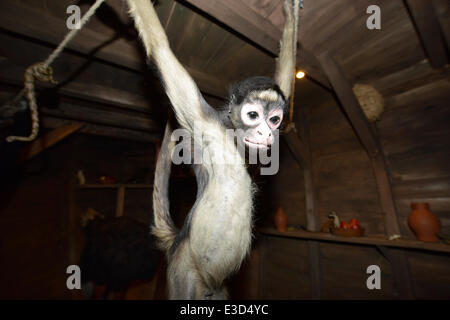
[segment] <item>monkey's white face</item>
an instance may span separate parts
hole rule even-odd
[[[274,141],[274,136],[273,131],[279,127],[283,118],[283,112],[282,108],[275,108],[266,113],[262,105],[258,103],[247,103],[242,107],[240,115],[243,123],[250,128],[246,132],[242,138],[244,143],[251,148],[266,149],[272,145]]]

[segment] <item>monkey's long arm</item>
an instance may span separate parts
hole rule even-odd
[[[280,45],[280,53],[278,58],[276,67],[275,80],[287,99],[291,94],[292,80],[295,67],[296,59],[297,29],[296,20],[294,17],[294,10],[298,9],[298,0],[293,1],[297,4],[292,5],[293,0],[285,0],[283,8],[286,18]]]
[[[145,47],[148,57],[152,55],[161,74],[167,93],[175,111],[176,117],[180,125],[189,130],[193,130],[193,120],[201,118],[202,114],[201,106],[206,103],[194,81],[174,55],[169,45],[167,37],[150,0],[127,0],[130,8],[130,13],[134,18],[136,27],[139,32]]]

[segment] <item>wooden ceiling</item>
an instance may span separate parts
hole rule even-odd
[[[298,68],[305,70],[309,78],[296,81],[296,104],[312,106],[327,98],[326,92],[331,91],[327,77],[316,57],[325,51],[335,60],[351,83],[359,82],[373,84],[386,97],[423,84],[430,79],[448,79],[448,68],[434,69],[427,60],[427,56],[405,2],[401,0],[306,0],[300,14]],[[272,75],[284,18],[282,12],[282,0],[191,0],[185,1],[157,0],[156,9],[161,21],[167,32],[172,49],[194,78],[203,92],[216,97],[224,97],[231,83],[253,75]],[[63,75],[69,76],[76,69],[72,65],[80,65],[88,54],[95,58],[93,64],[61,89],[62,94],[152,114],[154,101],[144,91],[140,82],[142,71],[146,70],[145,58],[123,0],[108,0],[97,14],[69,45],[70,49],[55,67],[56,77]],[[44,60],[47,54],[66,34],[66,10],[75,0],[2,0],[0,7],[1,64],[4,71],[0,72],[0,78],[5,82],[19,84],[21,79],[20,75],[28,64]],[[447,0],[432,0],[433,5],[445,35],[449,35],[448,25],[449,5]],[[374,4],[381,8],[381,30],[366,29],[367,7]],[[93,1],[89,0],[79,0],[84,13]],[[96,88],[95,93],[90,94],[86,87]],[[150,128],[160,128],[151,124]]]

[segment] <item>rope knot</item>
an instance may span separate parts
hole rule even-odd
[[[34,78],[39,80],[43,82],[49,82],[53,84],[57,84],[57,81],[54,80],[53,75],[53,69],[52,67],[47,65],[43,62],[39,62],[29,67],[26,72],[31,72],[31,73]]]

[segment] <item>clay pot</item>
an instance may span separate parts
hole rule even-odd
[[[412,203],[411,206],[412,210],[408,218],[408,222],[410,227],[414,232],[419,240],[426,242],[435,242],[440,241],[436,234],[440,233],[441,227],[440,221],[436,215],[429,210],[429,203]]]
[[[281,232],[285,232],[287,230],[288,218],[286,214],[282,208],[278,208],[276,213],[274,216],[274,221],[277,231]]]

